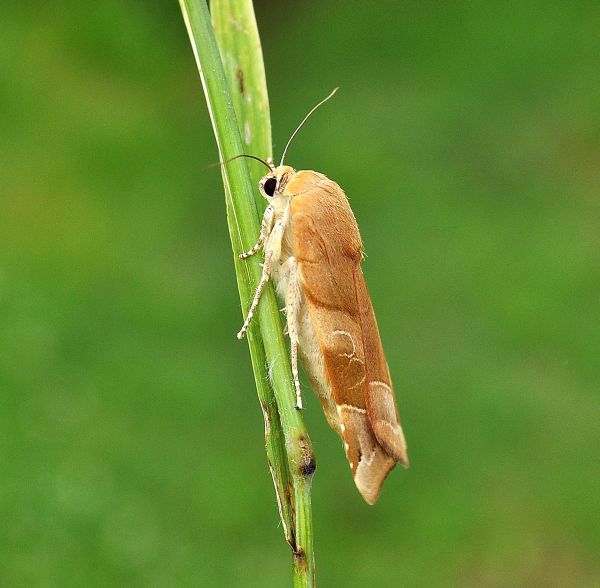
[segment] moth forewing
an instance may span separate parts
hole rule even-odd
[[[365,389],[367,410],[371,425],[379,443],[392,458],[406,467],[409,465],[406,442],[400,422],[388,366],[385,357],[373,308],[361,267],[356,267],[354,275],[363,343],[367,359],[365,363],[366,371],[366,385]]]
[[[264,246],[265,256],[262,276],[244,324],[238,336],[243,336],[257,307],[263,287],[271,275],[276,284],[278,292],[285,301],[288,333],[290,337],[292,369],[298,407],[302,407],[296,357],[300,356],[310,381],[321,401],[329,424],[341,436],[357,488],[370,505],[376,502],[384,479],[397,462],[408,465],[406,445],[397,410],[390,377],[373,310],[360,264],[363,257],[362,243],[356,222],[345,194],[337,184],[318,172],[310,171],[295,172],[291,167],[281,165],[263,177],[259,185],[260,191],[269,201],[257,243],[240,257],[247,258]]]
[[[363,256],[361,239],[355,219],[345,195],[339,186],[321,174],[311,171],[300,171],[290,180],[285,190],[290,200],[292,251],[297,264],[302,296],[299,335],[300,354],[310,380],[321,400],[330,424],[341,435],[357,488],[370,505],[376,501],[383,481],[396,462],[408,465],[405,439],[400,424],[389,374],[374,314],[360,265]]]
[[[321,401],[329,424],[341,436],[357,488],[370,505],[376,502],[384,479],[397,462],[408,465],[406,445],[397,410],[390,377],[373,309],[360,265],[363,255],[360,234],[346,196],[339,186],[322,174],[312,171],[296,172],[288,166],[279,166],[260,180],[259,188],[270,203],[265,213],[260,236],[255,246],[241,256],[245,259],[264,246],[265,256],[262,276],[239,337],[243,335],[257,307],[263,287],[271,275],[276,284],[278,292],[285,301],[288,333],[290,337],[292,369],[298,407],[302,407],[296,359],[299,355],[312,385]]]
[[[238,338],[244,335],[257,308],[262,291],[270,276],[275,281],[279,295],[284,298],[291,353],[292,372],[297,399],[296,407],[302,407],[297,361],[300,356],[310,381],[321,401],[329,424],[341,436],[357,488],[370,505],[376,502],[384,479],[398,461],[408,467],[406,443],[400,422],[388,369],[373,309],[360,265],[363,257],[361,237],[346,196],[339,186],[322,174],[312,171],[296,171],[283,164],[290,143],[311,114],[335,94],[337,88],[307,113],[288,141],[278,167],[253,155],[242,154],[235,157],[249,157],[263,163],[270,171],[259,181],[259,191],[269,202],[256,244],[240,256],[244,260],[264,247],[264,261],[262,275]]]

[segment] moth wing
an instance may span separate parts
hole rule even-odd
[[[397,459],[398,454],[387,450],[395,444],[388,442],[389,435],[381,420],[390,410],[380,411],[371,405],[381,396],[380,386],[368,387],[371,372],[379,376],[380,370],[369,368],[371,349],[377,350],[376,360],[378,364],[383,353],[377,330],[365,339],[362,326],[377,328],[360,267],[362,256],[362,245],[355,219],[341,188],[320,174],[313,172],[299,172],[295,179],[302,174],[311,173],[320,180],[314,186],[297,186],[291,207],[294,249],[299,268],[303,291],[315,336],[321,353],[323,375],[310,372],[315,369],[305,365],[313,387],[327,388],[318,391],[330,422],[341,436],[357,487],[367,502],[372,504],[377,500],[383,481],[397,461],[407,462],[404,449],[404,459]],[[328,395],[335,403],[337,415],[333,415],[327,403]],[[378,439],[377,430],[381,431],[385,445]],[[390,384],[391,401],[395,411],[395,406]],[[395,412],[393,423],[397,423],[397,416]],[[389,383],[389,374],[383,383]],[[383,400],[389,404],[389,397]]]
[[[354,279],[365,355],[368,359],[366,363],[366,384],[365,389],[367,412],[375,434],[380,444],[393,459],[406,467],[409,465],[406,442],[401,425],[388,367],[379,333],[375,315],[362,270],[358,265],[354,272]]]

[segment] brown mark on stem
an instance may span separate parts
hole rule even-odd
[[[238,85],[240,93],[243,97],[245,89],[244,80],[244,73],[242,69],[238,68],[236,71],[236,77],[238,81]]]
[[[299,549],[293,550],[293,554],[294,564],[297,569],[302,570],[307,570],[307,560],[305,552],[303,548],[297,548]]]
[[[285,498],[288,504],[293,508],[292,499],[292,485],[289,481],[286,485],[284,490],[285,494]]]
[[[292,498],[293,494],[293,487],[291,482],[287,482],[284,488],[284,498],[287,504],[289,505],[292,519],[292,527],[289,531],[288,543],[291,549],[295,554],[296,550],[295,522],[295,510],[293,500]]]
[[[302,435],[299,439],[299,444],[301,452],[301,457],[299,469],[301,475],[306,478],[310,478],[314,473],[316,469],[316,461],[312,452],[312,448],[309,440]]]

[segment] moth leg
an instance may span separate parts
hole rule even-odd
[[[262,220],[260,234],[256,244],[249,250],[240,254],[240,259],[247,259],[259,251],[263,245],[272,228],[273,224],[274,212],[273,208],[270,204],[266,209]]]
[[[270,276],[271,267],[273,262],[279,260],[281,253],[281,242],[285,226],[282,221],[278,221],[274,226],[266,242],[265,249],[265,255],[261,277],[258,285],[251,305],[243,325],[237,336],[238,339],[243,338],[249,326],[257,307],[263,290]]]
[[[288,285],[286,295],[287,330],[290,338],[291,348],[291,366],[296,396],[296,409],[303,409],[298,372],[298,344],[299,340],[298,331],[298,317],[301,301],[301,297],[299,289],[299,275],[297,262],[295,257],[290,257],[286,263],[289,264],[288,271]]]

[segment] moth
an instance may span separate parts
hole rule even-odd
[[[240,257],[245,260],[264,248],[264,261],[261,278],[238,338],[243,337],[251,322],[266,283],[272,277],[279,295],[284,301],[290,345],[291,365],[298,409],[303,407],[298,372],[298,356],[302,362],[311,385],[319,397],[329,424],[341,437],[357,488],[367,503],[373,504],[377,501],[383,481],[397,462],[408,468],[407,446],[400,421],[388,368],[374,312],[361,267],[364,254],[358,226],[345,194],[338,184],[316,171],[297,171],[284,164],[286,152],[295,135],[315,110],[334,95],[337,89],[313,107],[293,133],[284,150],[279,166],[251,155],[239,155],[260,161],[270,170],[259,182],[260,193],[268,202],[257,243]]]

